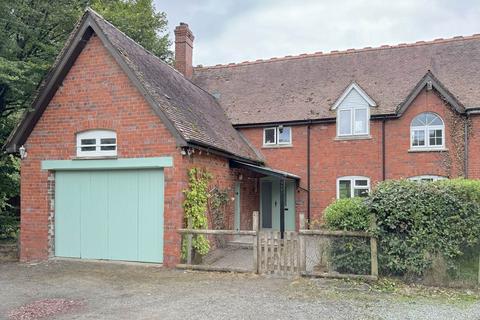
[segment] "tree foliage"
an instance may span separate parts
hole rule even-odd
[[[30,107],[36,89],[50,68],[76,23],[82,15],[87,6],[91,6],[132,38],[161,58],[170,61],[172,54],[168,49],[169,43],[168,36],[165,32],[167,23],[165,13],[155,11],[151,0],[16,0],[14,1],[0,1],[0,57],[0,146],[4,145],[8,136],[19,121],[22,113]],[[0,215],[4,214],[9,209],[8,204],[9,199],[19,195],[18,160],[0,152]]]

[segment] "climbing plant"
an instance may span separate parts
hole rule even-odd
[[[209,207],[212,219],[213,228],[218,230],[225,229],[225,223],[224,219],[226,208],[228,201],[228,192],[226,189],[222,189],[216,186],[209,192]]]
[[[187,189],[183,191],[185,198],[183,203],[185,223],[188,226],[193,229],[207,229],[208,227],[207,211],[208,199],[208,184],[212,177],[211,174],[204,170],[196,168],[191,168],[188,172],[189,181]],[[210,246],[208,239],[203,235],[195,235],[192,241],[192,246],[196,253],[203,255],[207,254],[209,252]],[[186,244],[184,241],[182,248],[182,255],[184,259],[186,256]]]

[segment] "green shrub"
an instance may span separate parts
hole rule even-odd
[[[339,230],[362,231],[368,230],[370,223],[370,216],[369,210],[365,203],[365,198],[349,198],[336,200],[325,209],[324,217],[326,225],[329,229]]]
[[[336,237],[331,239],[330,250],[330,257],[333,268],[338,272],[352,274],[370,274],[370,247],[367,239],[347,237]],[[348,198],[346,199],[340,199],[334,202],[326,208],[324,216],[327,228],[337,230],[362,231],[368,230],[371,222],[371,216],[366,205],[364,198]]]
[[[20,222],[18,217],[15,214],[6,212],[0,212],[0,242],[5,242],[16,241],[18,237],[19,225]]]
[[[379,184],[368,197],[367,204],[370,212],[376,216],[380,255],[379,264],[383,272],[396,275],[422,275],[431,265],[434,258],[440,254],[452,268],[454,259],[461,255],[463,248],[474,245],[480,235],[480,183],[472,180],[454,180],[429,183],[421,183],[403,180],[397,181],[386,181]]]

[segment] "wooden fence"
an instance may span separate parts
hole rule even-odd
[[[200,230],[188,228],[178,230],[179,234],[186,235],[186,259],[185,263],[177,265],[178,268],[186,269],[216,271],[235,272],[251,272],[264,274],[287,275],[296,275],[333,278],[359,278],[369,280],[374,280],[378,279],[377,239],[367,232],[347,231],[315,230],[308,230],[304,228],[305,225],[303,215],[300,218],[300,228],[299,232],[288,231],[283,233],[283,238],[279,231],[259,230],[259,214],[255,211],[253,214],[253,230],[249,231],[223,230],[209,230],[211,229]],[[307,271],[306,266],[306,242],[309,237],[323,238],[342,237],[346,237],[365,238],[370,240],[370,252],[371,266],[369,275],[347,274]],[[252,270],[239,269],[234,267],[221,267],[209,265],[192,264],[192,240],[194,235],[216,235],[249,236],[253,237],[252,248]]]
[[[279,231],[260,231],[258,238],[259,249],[258,252],[258,269],[259,273],[266,274],[291,275],[298,274],[300,273],[299,240],[297,232],[285,231],[283,239]]]

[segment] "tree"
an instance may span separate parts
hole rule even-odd
[[[167,24],[165,12],[155,12],[151,0],[25,0],[8,1],[2,0],[0,4],[0,62],[0,146],[4,145],[8,136],[20,119],[24,111],[29,108],[39,84],[45,76],[86,7],[90,6],[128,35],[159,57],[167,61],[171,60],[172,54],[168,49],[170,44],[166,30]],[[8,209],[8,200],[19,195],[18,170],[18,159],[1,152],[0,157],[0,216]]]
[[[100,14],[107,20],[117,27],[130,37],[157,56],[170,63],[172,59],[172,52],[168,49],[171,43],[168,37],[166,14],[163,12],[156,12],[151,0],[131,0],[127,1],[97,0],[91,0],[91,7]]]

